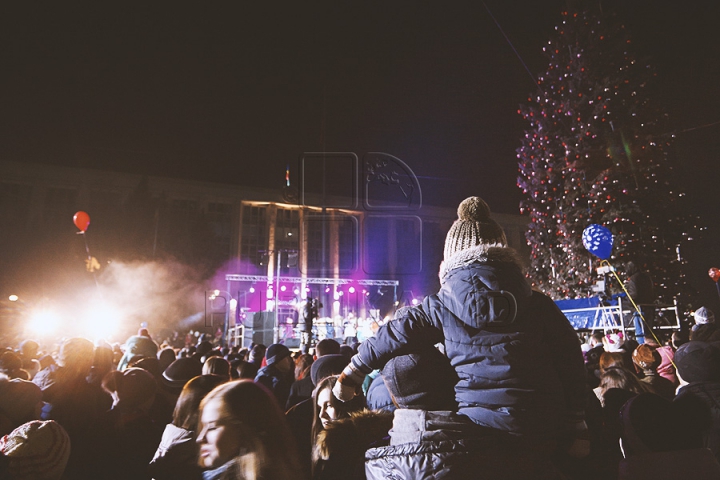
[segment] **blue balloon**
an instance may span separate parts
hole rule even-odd
[[[603,260],[609,258],[612,252],[613,242],[612,234],[608,228],[595,224],[591,224],[583,230],[582,239],[584,247],[592,254]]]

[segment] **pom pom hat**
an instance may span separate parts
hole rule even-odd
[[[446,262],[457,253],[480,245],[488,247],[507,247],[507,240],[504,232],[498,223],[490,218],[490,210],[485,201],[478,197],[470,197],[461,202],[458,208],[458,218],[449,229],[444,246],[444,261]]]

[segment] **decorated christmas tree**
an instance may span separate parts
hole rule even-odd
[[[564,12],[562,22],[544,49],[548,62],[547,70],[537,78],[538,89],[518,111],[530,124],[518,149],[519,169],[518,185],[525,195],[520,212],[529,214],[530,224],[526,238],[532,250],[530,277],[534,286],[555,298],[575,298],[589,295],[598,277],[595,269],[601,264],[582,245],[582,232],[590,224],[603,225],[613,232],[613,251],[609,261],[621,275],[628,260],[644,266],[654,279],[658,299],[666,303],[686,289],[678,249],[694,235],[697,220],[685,211],[683,195],[676,186],[669,147],[674,135],[668,133],[667,118],[648,92],[655,74],[651,67],[633,57],[630,36],[615,16],[586,12]],[[611,293],[620,290],[615,284]]]

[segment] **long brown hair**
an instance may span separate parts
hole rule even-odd
[[[646,393],[655,393],[649,385],[640,381],[635,374],[626,368],[618,367],[610,367],[602,374],[599,389],[603,398],[606,391],[613,388],[617,388],[625,390],[635,394]]]
[[[313,404],[313,422],[311,440],[313,445],[319,432],[323,430],[322,422],[319,417],[320,413],[320,408],[318,405],[318,399],[319,395],[322,391],[327,389],[332,390],[339,376],[335,375],[324,378],[320,381],[313,392],[312,398]],[[366,406],[366,400],[363,394],[356,395],[353,399],[346,402],[339,401],[332,393],[330,396],[330,403],[335,409],[339,418],[348,418],[350,413],[363,410]]]
[[[190,431],[194,431],[198,424],[199,410],[201,402],[205,396],[217,386],[227,381],[227,379],[217,375],[201,375],[193,378],[185,384],[178,398],[173,414],[172,424],[180,428]]]
[[[242,379],[223,384],[215,388],[202,400],[201,409],[210,402],[217,399],[221,402],[221,409],[231,422],[238,426],[243,447],[242,452],[234,460],[240,478],[248,480],[270,479],[287,480],[302,478],[302,471],[291,432],[283,414],[274,397],[265,387],[246,379]]]

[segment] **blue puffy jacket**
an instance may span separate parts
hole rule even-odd
[[[421,305],[408,311],[379,329],[375,336],[365,341],[352,361],[355,367],[366,373],[382,367],[391,358],[439,343],[444,343],[446,353],[459,377],[455,390],[460,412],[478,424],[507,432],[553,438],[566,426],[570,429],[583,422],[585,372],[578,338],[568,321],[550,298],[530,289],[512,249],[479,246],[466,252],[457,264],[443,266],[440,292],[426,298]]]

